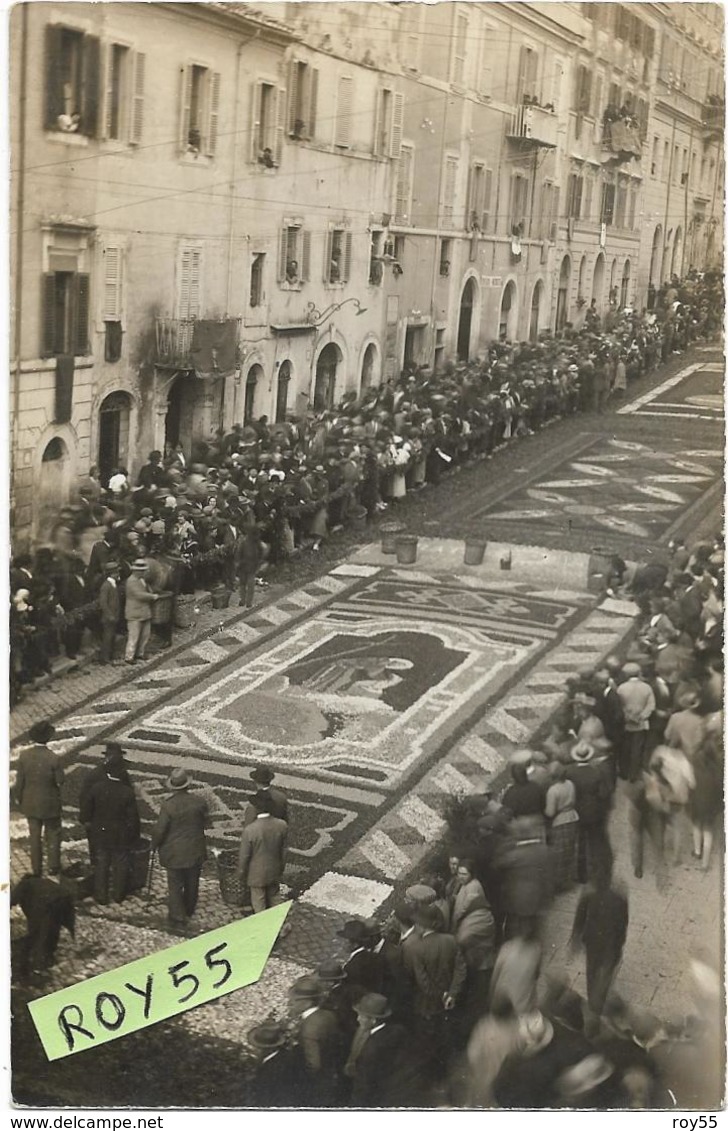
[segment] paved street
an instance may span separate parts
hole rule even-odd
[[[442,839],[446,801],[498,783],[509,751],[536,740],[563,698],[565,677],[624,649],[633,625],[634,606],[602,596],[592,579],[595,554],[618,551],[629,561],[664,560],[670,538],[715,529],[721,524],[723,436],[719,401],[724,369],[718,348],[681,355],[604,414],[563,420],[405,501],[401,519],[420,539],[417,563],[408,567],[381,553],[378,540],[332,539],[317,563],[293,563],[252,610],[201,611],[198,625],[130,677],[118,669],[86,668],[30,695],[11,717],[11,736],[19,747],[32,720],[52,715],[65,765],[64,859],[68,864],[86,859],[86,844],[77,809],[79,783],[110,737],[124,745],[147,830],[157,816],[169,770],[184,764],[210,800],[215,819],[197,919],[202,932],[238,916],[221,902],[214,857],[236,846],[251,767],[268,763],[291,800],[291,855],[286,878],[294,897],[291,934],[279,941],[260,983],[132,1038],[124,1068],[114,1044],[48,1066],[24,1010],[25,991],[16,990],[15,1097],[92,1105],[98,1080],[107,1081],[106,1103],[124,1102],[125,1074],[164,1051],[168,1071],[134,1079],[137,1106],[180,1102],[195,1105],[243,1103],[238,1067],[246,1028],[266,1015],[283,1016],[287,985],[339,949],[335,931],[350,914],[386,914],[394,892],[423,869]],[[682,862],[660,890],[650,868],[639,882],[630,876],[625,798],[619,792],[611,829],[619,874],[630,886],[630,929],[618,987],[633,1004],[666,1017],[690,1011],[687,957],[701,948],[720,961],[722,872],[718,854],[706,875],[690,866],[687,828]],[[46,993],[167,945],[164,876],[156,872],[149,897],[139,893],[115,909],[80,903],[76,943],[62,942],[58,965],[34,993]],[[548,918],[546,973],[561,971],[583,992],[583,965],[566,951],[577,892],[559,897]],[[11,815],[13,879],[27,871],[26,823]],[[463,565],[463,538],[470,533],[488,537],[482,566]],[[189,1076],[204,1047],[211,1072]]]

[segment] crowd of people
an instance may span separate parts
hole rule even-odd
[[[338,407],[310,413],[309,417],[271,424],[266,417],[195,443],[188,453],[178,444],[150,453],[134,484],[121,466],[102,483],[94,467],[80,485],[80,501],[62,512],[47,544],[13,558],[10,577],[11,703],[45,675],[62,649],[71,660],[79,654],[87,630],[93,634],[99,663],[117,663],[117,634],[126,632],[125,662],[144,660],[152,631],[163,645],[170,644],[178,596],[219,585],[238,592],[241,604],[250,608],[267,570],[305,549],[316,551],[330,534],[349,524],[362,524],[467,462],[488,458],[496,449],[568,414],[603,410],[609,398],[623,396],[629,381],[653,370],[694,341],[718,334],[723,306],[721,277],[716,274],[676,279],[651,296],[655,311],[619,309],[616,299],[603,321],[591,304],[579,329],[569,324],[557,336],[545,331],[536,343],[497,342],[470,364],[447,364],[441,372],[407,366],[398,380],[343,397]],[[99,531],[88,559],[80,552],[80,539],[89,528]]]
[[[614,566],[613,586],[638,604],[637,633],[624,658],[609,656],[599,670],[583,669],[567,679],[563,704],[532,748],[510,756],[506,781],[477,796],[452,800],[446,855],[396,896],[388,919],[351,918],[338,933],[351,952],[345,962],[332,955],[290,986],[288,1016],[266,1018],[246,1035],[250,1055],[243,1103],[258,1106],[365,1107],[604,1108],[709,1107],[719,1102],[722,1087],[721,980],[713,957],[695,955],[690,968],[696,1014],[677,1022],[647,1013],[622,1000],[615,985],[629,928],[629,900],[624,883],[615,877],[609,818],[619,789],[628,799],[633,892],[651,867],[662,891],[685,854],[688,827],[695,866],[707,870],[723,806],[723,538],[687,545],[671,543],[670,565]],[[24,877],[14,896],[29,916],[25,969],[50,965],[62,924],[73,926],[72,908],[43,873],[43,831],[51,877],[60,872],[62,771],[47,745],[54,738],[51,723],[38,723],[18,761],[14,800],[29,822],[33,876]],[[139,832],[139,813],[123,750],[112,742],[80,791],[80,820],[87,829],[97,902],[123,901],[128,890],[129,854]],[[168,877],[168,925],[174,934],[188,934],[197,904],[211,810],[184,767],[173,770],[151,840]],[[242,815],[236,877],[249,889],[253,914],[281,901],[291,807],[269,768],[261,765],[251,772],[253,791]],[[587,996],[583,999],[557,976],[543,978],[543,938],[554,895],[581,884],[570,945],[585,954]]]

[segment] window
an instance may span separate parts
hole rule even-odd
[[[122,251],[121,247],[107,246],[103,252],[103,275],[104,285],[102,309],[105,332],[105,360],[110,363],[120,360],[122,341]]]
[[[107,139],[122,141],[135,145],[142,141],[145,88],[146,55],[132,50],[125,45],[109,44],[106,53],[104,105],[103,115],[104,135]]]
[[[616,190],[613,184],[605,183],[602,185],[601,212],[601,224],[610,225],[614,222],[614,216],[615,198]]]
[[[583,176],[575,173],[571,173],[568,178],[567,186],[566,209],[566,216],[570,218],[578,220],[581,216],[581,207],[584,182]]]
[[[284,92],[268,81],[258,81],[253,85],[252,100],[253,118],[251,132],[251,145],[250,160],[267,168],[275,168],[280,162],[282,151],[283,115],[285,107]]]
[[[47,357],[63,355],[85,355],[88,351],[89,286],[89,275],[64,270],[51,272],[44,276],[43,293],[43,331],[42,356]]]
[[[256,307],[260,306],[263,300],[263,275],[265,260],[265,253],[254,253],[251,264],[250,275],[250,280],[249,303],[251,307]]]
[[[529,190],[529,180],[524,174],[512,174],[511,181],[510,210],[509,219],[509,235],[520,237],[526,234],[527,213]]]
[[[581,214],[581,218],[586,221],[592,220],[592,207],[594,180],[593,175],[589,174],[584,179],[584,193]]]
[[[396,158],[400,157],[402,139],[404,95],[387,88],[382,88],[378,93],[377,109],[375,119],[375,131],[374,150],[375,154]]]
[[[452,241],[449,239],[441,239],[440,244],[439,271],[440,277],[448,277],[450,273],[452,250]]]
[[[627,226],[630,230],[634,230],[636,217],[638,196],[638,188],[632,188],[629,193],[629,198],[627,220]]]
[[[420,34],[422,5],[418,3],[406,3],[401,6],[400,41],[402,49],[402,57],[406,68],[415,71],[419,70],[420,60],[420,47],[421,41]]]
[[[517,100],[520,104],[526,99],[533,100],[538,97],[538,54],[533,48],[523,45],[520,54],[518,80]]]
[[[454,227],[455,203],[459,164],[459,159],[455,156],[446,156],[445,167],[444,188],[442,206],[443,227]]]
[[[289,94],[288,133],[292,138],[309,140],[315,137],[319,70],[302,60],[293,60],[290,65],[289,76]]]
[[[100,86],[100,42],[98,38],[70,28],[48,24],[45,37],[45,92],[44,123],[45,129],[66,133],[76,133],[91,137],[97,136]]]
[[[620,109],[622,104],[622,93],[619,83],[613,81],[609,83],[608,104],[609,108],[616,111]]]
[[[635,115],[639,124],[639,135],[642,142],[646,141],[648,129],[649,109],[649,105],[643,98],[638,98],[636,102]]]
[[[289,222],[283,228],[280,235],[278,281],[282,284],[297,287],[308,280],[310,276],[310,232],[303,230],[301,222]]]
[[[384,266],[382,261],[384,234],[382,230],[377,230],[371,232],[370,247],[369,272],[368,277],[369,285],[378,286],[382,283],[384,271]]]
[[[614,223],[617,228],[625,228],[627,197],[627,189],[625,185],[621,183],[617,186],[616,197],[616,203],[614,213]]]
[[[453,40],[453,52],[451,61],[450,82],[464,86],[466,79],[466,61],[468,26],[468,17],[457,11],[455,18],[455,26]]]
[[[180,135],[180,152],[196,155],[214,156],[217,142],[220,95],[220,74],[198,64],[188,64],[182,71],[183,90]]]
[[[553,241],[556,239],[556,223],[558,207],[558,192],[554,193],[554,184],[547,181],[542,184],[540,199],[539,234],[540,239],[549,239]]]
[[[177,304],[177,317],[183,321],[190,321],[199,317],[201,312],[202,258],[202,249],[195,246],[183,246],[180,253]]]
[[[590,115],[591,108],[592,73],[590,68],[580,64],[577,66],[576,77],[574,109],[579,115]]]
[[[410,223],[413,185],[414,151],[412,145],[402,144],[400,151],[400,156],[397,169],[396,196],[394,210],[396,223]]]
[[[129,49],[123,45],[113,44],[108,48],[107,76],[106,133],[109,138],[118,140],[122,139],[122,110],[128,97],[129,72]]]
[[[669,179],[670,147],[670,142],[665,139],[663,149],[662,174],[662,179],[666,181]]]
[[[347,282],[350,276],[352,237],[351,233],[342,228],[335,228],[329,231],[326,248],[326,257],[324,267],[324,282],[331,284],[335,284]]]
[[[340,76],[338,81],[335,126],[334,145],[339,148],[349,148],[351,144],[352,118],[353,114],[354,83],[353,76]]]
[[[445,328],[439,327],[435,329],[434,364],[434,370],[437,372],[442,370],[444,362],[445,350]]]
[[[496,30],[494,26],[484,21],[482,25],[480,59],[478,65],[478,72],[475,85],[479,94],[484,97],[492,96],[493,72],[493,50],[492,46],[495,41]]]
[[[661,172],[660,165],[660,140],[659,136],[654,136],[653,139],[652,158],[651,167],[651,174],[653,178],[660,179]]]
[[[275,420],[276,423],[285,422],[288,410],[288,401],[289,389],[291,378],[291,365],[290,361],[286,360],[279,367],[276,399]]]
[[[477,231],[485,230],[489,209],[486,205],[486,189],[489,203],[490,191],[490,173],[482,162],[475,162],[471,167],[469,177],[465,223],[465,227],[470,230]]]

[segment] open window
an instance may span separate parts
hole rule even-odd
[[[278,274],[279,283],[288,287],[297,288],[310,278],[310,232],[303,230],[302,221],[292,220],[285,223],[280,234]]]
[[[146,54],[135,51],[126,44],[110,43],[105,48],[103,127],[104,137],[110,140],[124,141],[130,144],[139,144],[142,139],[145,91]]]
[[[399,158],[402,144],[403,117],[404,107],[404,95],[389,88],[381,88],[378,93],[375,126],[374,153],[380,156]]]
[[[179,144],[181,152],[195,155],[214,156],[217,144],[220,97],[220,74],[203,65],[189,64],[182,69],[182,97]]]
[[[44,129],[69,134],[75,133],[89,137],[97,137],[98,127],[100,90],[100,42],[98,38],[69,27],[48,24],[45,33],[45,90]]]
[[[328,234],[324,267],[324,281],[329,284],[335,284],[347,282],[350,276],[352,240],[352,234],[343,228],[332,228]]]
[[[315,138],[319,71],[306,61],[295,59],[290,62],[289,75],[289,99],[287,128],[289,136],[297,140],[309,140]]]
[[[42,356],[49,357],[64,355],[84,355],[88,353],[89,336],[88,332],[89,318],[89,275],[66,269],[52,271],[43,276],[42,345]]]

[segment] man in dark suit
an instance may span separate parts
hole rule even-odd
[[[375,954],[375,949],[382,940],[379,925],[372,919],[357,919],[347,921],[336,935],[348,941],[352,948],[349,957],[343,965],[354,1002],[366,993],[383,993],[388,983],[388,966],[380,951]]]
[[[296,1039],[301,1059],[304,1085],[301,1103],[311,1106],[333,1106],[340,1097],[342,1073],[346,1054],[346,1040],[335,1013],[324,1005],[328,989],[316,976],[304,975],[294,982],[289,991],[289,1006],[292,1013],[300,1017],[296,1032]]]
[[[593,712],[602,723],[606,737],[612,745],[613,750],[620,750],[624,739],[624,713],[621,700],[617,692],[616,686],[608,670],[604,668],[597,671],[594,676],[595,686],[595,705]]]
[[[106,575],[106,569],[117,551],[112,543],[110,532],[107,530],[102,538],[93,544],[85,575],[86,587],[90,600],[96,597]]]
[[[275,774],[268,766],[260,765],[250,772],[250,778],[255,782],[258,792],[266,794],[269,799],[269,811],[271,815],[289,823],[289,807],[287,798],[284,792],[271,784],[275,778]],[[250,803],[246,808],[243,821],[244,827],[256,820],[257,812]]]
[[[158,820],[152,835],[152,849],[159,849],[159,863],[167,870],[168,886],[168,920],[170,928],[174,933],[184,933],[188,918],[194,914],[197,905],[200,875],[206,855],[205,828],[209,822],[208,805],[204,798],[190,792],[191,780],[184,769],[178,768],[173,771],[166,784],[173,794],[162,803]]]
[[[104,749],[102,762],[90,770],[84,777],[79,790],[79,822],[85,824],[81,816],[89,795],[93,787],[106,779],[107,767],[110,761],[116,761],[115,776],[125,783],[130,784],[129,776],[124,763],[124,752],[119,743],[109,742]],[[92,866],[95,861],[95,847],[91,827],[87,825],[86,829],[89,847],[89,856]]]
[[[99,662],[104,665],[113,661],[114,646],[121,612],[120,569],[118,563],[110,562],[104,568],[105,576],[98,593],[99,615],[101,638],[100,643]]]
[[[442,912],[433,905],[422,905],[412,912],[417,927],[403,953],[404,968],[410,972],[414,986],[413,1013],[419,1031],[429,1046],[432,1057],[437,1058],[443,1043],[446,1014],[453,1009],[465,983],[467,970],[463,955],[453,936],[443,933]]]
[[[421,1106],[426,1086],[425,1065],[406,1027],[391,1021],[391,1010],[386,996],[374,993],[366,995],[356,1004],[357,1028],[344,1072],[352,1079],[352,1104],[357,1107],[394,1107]]]
[[[300,1106],[303,1086],[301,1078],[300,1061],[296,1049],[286,1047],[286,1033],[282,1026],[274,1022],[264,1022],[250,1030],[247,1035],[248,1044],[253,1048],[254,1058],[250,1066],[251,1077],[249,1090],[245,1097],[245,1105],[259,1108],[290,1107]]]
[[[104,776],[86,792],[81,807],[81,821],[89,831],[89,841],[94,845],[94,898],[98,904],[107,904],[111,895],[111,902],[122,902],[127,892],[130,851],[139,838],[140,822],[136,798],[123,763],[123,751],[105,758]]]
[[[279,887],[283,874],[286,859],[288,826],[286,822],[272,815],[270,811],[270,796],[259,790],[250,800],[256,812],[255,820],[243,828],[239,850],[238,873],[241,881],[249,886],[252,908],[256,913],[280,903]]]
[[[14,792],[17,805],[27,819],[29,828],[31,865],[33,874],[39,877],[42,873],[42,835],[45,834],[49,874],[54,875],[60,872],[61,814],[61,786],[63,779],[63,771],[58,757],[47,745],[55,736],[55,729],[49,721],[39,721],[30,728],[29,736],[34,745],[21,751],[18,759]]]
[[[83,606],[89,603],[84,578],[84,566],[82,560],[76,555],[66,555],[66,566],[59,576],[57,594],[65,614],[65,618],[62,633],[64,647],[68,658],[75,659],[81,646],[87,615],[81,611]]]

